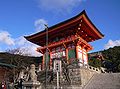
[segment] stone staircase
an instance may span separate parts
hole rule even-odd
[[[95,74],[87,84],[87,85],[84,86],[83,89],[120,89],[120,73],[102,73],[98,74]]]
[[[67,70],[69,71],[68,74],[64,74],[64,72],[60,78],[60,85],[62,88],[60,89],[120,89],[120,73],[100,73],[98,70],[94,69],[92,71],[92,68],[88,69],[89,68],[84,68],[80,67],[82,68],[74,68]],[[48,71],[47,73],[48,77],[47,78],[47,83],[48,81],[46,88],[44,88],[45,78],[45,71],[40,71],[42,72],[38,73],[38,80],[43,84],[42,86],[43,88],[41,89],[56,89],[56,80],[57,82],[56,73],[55,75],[52,71]],[[69,78],[71,83],[69,84],[66,80],[66,79],[65,75],[69,75]]]

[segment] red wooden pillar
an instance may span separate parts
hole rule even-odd
[[[68,56],[68,48],[66,48],[66,59],[67,63],[69,63]]]
[[[82,62],[84,66],[84,57],[83,54],[84,56],[83,48],[81,45],[82,55]]]
[[[88,65],[88,53],[86,52],[87,63]]]

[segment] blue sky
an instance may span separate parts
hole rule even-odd
[[[33,33],[35,33],[42,30],[44,28],[43,25],[45,23],[49,25],[47,26],[51,26],[65,20],[70,18],[78,14],[83,10],[85,9],[87,13],[88,16],[95,25],[105,36],[103,39],[90,43],[94,48],[93,52],[94,51],[103,50],[109,48],[109,47],[118,46],[120,45],[120,0],[0,0],[0,51],[4,51],[8,49],[13,49],[19,47],[26,47],[26,48],[31,46],[33,47],[32,51],[33,50],[38,46],[29,43],[22,37],[25,35],[29,35]]]

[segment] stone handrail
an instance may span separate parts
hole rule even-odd
[[[79,65],[83,65],[79,67],[84,68],[86,68],[92,71],[99,73],[101,73],[101,70],[98,68],[85,64],[84,64],[81,62],[78,63]]]
[[[100,69],[98,68],[93,67],[88,65],[87,68],[90,70],[94,71],[98,73],[101,73]]]

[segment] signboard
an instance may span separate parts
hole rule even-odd
[[[51,59],[55,58],[59,58],[65,56],[65,51],[61,51],[63,52],[59,52],[53,53],[51,55]]]
[[[56,72],[61,72],[61,60],[56,60],[58,59],[54,60],[54,66],[53,71]]]

